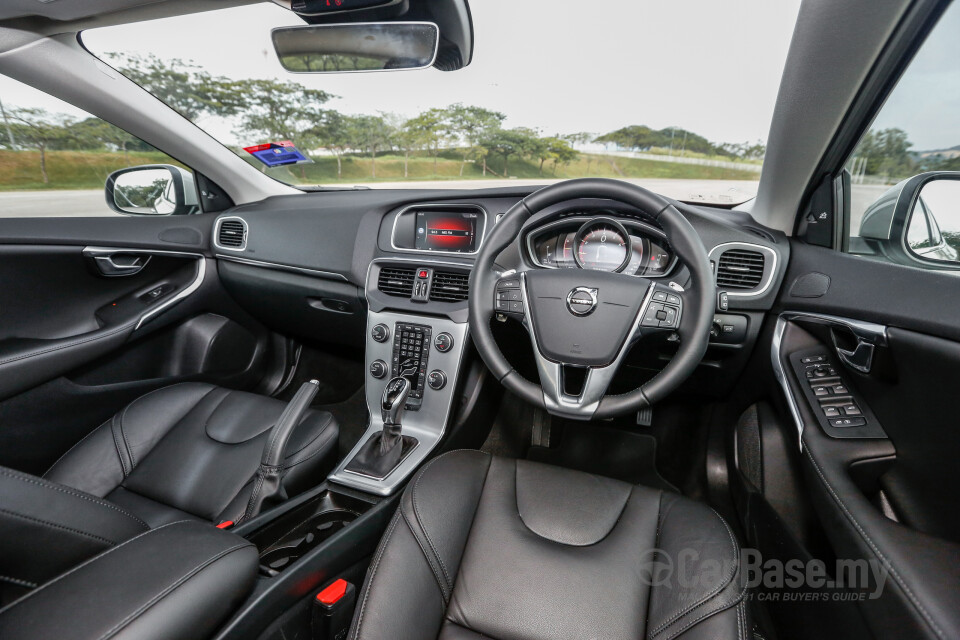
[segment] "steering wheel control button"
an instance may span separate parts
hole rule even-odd
[[[652,297],[652,300],[658,302],[666,302],[668,298],[668,294],[663,291],[655,291]]]
[[[497,287],[499,289],[520,289],[520,282],[518,278],[508,278],[499,281]]]
[[[598,289],[585,287],[576,287],[568,293],[566,300],[569,311],[576,316],[585,316],[591,314],[595,309],[597,305],[597,299]]]
[[[681,302],[681,300],[679,296],[672,294],[666,294],[666,300],[667,304],[679,306]]]
[[[442,370],[432,370],[428,376],[427,383],[431,389],[438,391],[444,388],[447,382],[447,376]]]
[[[377,379],[381,379],[385,377],[388,371],[387,364],[382,360],[378,359],[371,363],[370,368],[370,372],[373,377]]]
[[[660,321],[657,315],[659,312],[663,312],[664,305],[663,304],[651,302],[644,313],[641,323],[642,326],[647,327],[660,327]]]
[[[390,335],[390,331],[387,325],[381,323],[374,326],[371,332],[371,336],[376,342],[381,343],[385,342],[389,339]]]
[[[454,345],[454,340],[451,334],[444,332],[437,335],[434,341],[434,345],[437,350],[442,353],[446,353],[451,350]]]
[[[518,289],[510,289],[512,290],[497,291],[497,301],[522,301],[522,292]]]

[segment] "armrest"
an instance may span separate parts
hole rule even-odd
[[[142,639],[208,638],[251,592],[256,576],[258,557],[255,547],[242,538],[204,523],[183,521],[169,524],[147,532],[105,552],[54,579],[0,610],[0,636],[24,640],[63,637],[79,639]]]

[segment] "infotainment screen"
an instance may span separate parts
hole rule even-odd
[[[474,211],[464,212],[457,212],[427,211],[421,210],[416,212],[416,249],[431,251],[464,252],[470,253],[477,250],[478,240],[477,236],[480,222],[480,214]]]

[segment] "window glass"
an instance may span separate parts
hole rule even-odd
[[[0,74],[0,217],[40,217],[119,215],[105,205],[104,184],[109,174],[124,167],[148,164],[178,164],[172,158],[124,131],[69,104],[6,76]]]
[[[850,251],[879,255],[870,230],[877,226],[864,224],[870,219],[884,218],[893,208],[900,183],[919,174],[931,171],[960,171],[960,37],[960,2],[953,2],[928,37],[847,162],[846,168],[851,174],[851,202],[849,226]],[[909,225],[907,243],[912,247],[915,241],[927,246],[940,244],[938,225],[945,235],[960,233],[960,221],[948,217],[949,207],[937,206],[924,197],[925,210],[935,218],[929,230],[921,211],[916,212]],[[930,190],[939,189],[930,183]]]
[[[282,68],[271,41],[271,28],[305,25],[299,17],[275,3],[265,2],[149,21],[90,29],[80,34],[86,48],[148,90],[248,162],[276,180],[306,188],[322,185],[431,188],[469,188],[521,184],[536,185],[576,177],[609,177],[633,181],[677,199],[733,205],[755,197],[765,151],[765,142],[799,4],[799,0],[690,0],[683,2],[639,1],[589,5],[573,0],[527,0],[509,3],[481,0],[469,3],[476,40],[471,64],[452,73],[430,68],[392,73],[294,74]],[[683,25],[679,37],[676,29],[638,28],[652,24]],[[292,148],[288,163],[274,156]],[[706,55],[697,42],[713,42]]]

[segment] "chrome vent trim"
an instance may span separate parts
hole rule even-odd
[[[214,235],[214,244],[216,248],[228,251],[243,251],[246,249],[249,233],[248,226],[245,220],[239,217],[233,216],[218,218]]]
[[[715,278],[719,273],[720,259],[722,255],[732,250],[737,250],[758,253],[763,257],[763,269],[760,283],[750,289],[740,288],[734,288],[718,283],[717,288],[722,291],[726,291],[731,298],[754,298],[759,297],[767,293],[778,272],[779,254],[771,247],[755,243],[734,241],[720,244],[710,249],[709,255],[714,271]],[[746,273],[740,270],[740,274]]]

